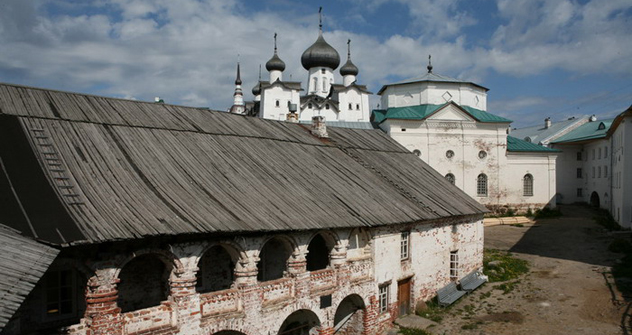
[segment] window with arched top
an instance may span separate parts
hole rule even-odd
[[[348,105],[348,109],[351,110],[352,108],[352,103],[349,103]]]
[[[326,104],[325,107],[326,110],[329,110],[330,109],[330,105],[328,104]]]
[[[523,179],[523,196],[533,196],[533,176],[530,174],[526,174]]]
[[[486,197],[488,193],[488,179],[486,175],[484,174],[479,174],[477,178],[477,196],[482,197]]]
[[[454,185],[455,183],[455,176],[451,173],[449,173],[445,175],[445,179],[450,182],[450,183]]]
[[[276,100],[275,105],[275,107],[280,107],[280,100]]]

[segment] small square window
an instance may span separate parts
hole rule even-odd
[[[582,168],[577,168],[576,173],[576,178],[580,179],[584,177],[583,176]]]
[[[582,153],[580,150],[578,153],[577,151],[577,156],[576,160],[579,161],[583,160],[582,159]]]
[[[583,197],[583,189],[581,188],[577,188],[577,197]]]

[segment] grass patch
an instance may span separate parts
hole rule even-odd
[[[427,309],[421,312],[417,313],[420,316],[433,321],[439,323],[443,320],[443,314],[450,309],[450,306],[444,308],[438,305],[436,298],[426,302]]]
[[[507,294],[511,292],[515,289],[516,285],[519,284],[519,281],[510,281],[512,282],[508,282],[493,286],[494,289],[502,290],[503,292],[503,294]]]
[[[552,218],[554,218],[562,216],[562,214],[560,210],[556,208],[557,209],[552,209],[548,207],[544,207],[544,208],[537,210],[536,209],[535,216],[534,214],[535,219]]]
[[[594,217],[593,218],[597,224],[601,225],[601,226],[610,231],[618,231],[622,230],[622,227],[616,222],[612,216],[608,211],[603,209],[599,209],[598,211],[598,215]]]
[[[488,276],[489,282],[502,282],[518,278],[521,275],[529,271],[528,261],[515,258],[511,253],[495,249],[485,249],[483,261],[484,269],[484,274]]]
[[[399,334],[410,335],[431,335],[433,334],[423,329],[411,328],[407,328],[403,327],[399,329]]]

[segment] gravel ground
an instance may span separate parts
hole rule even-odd
[[[605,231],[591,219],[595,215],[590,209],[577,206],[562,206],[562,218],[538,220],[535,224],[527,224],[522,227],[512,226],[494,226],[485,228],[485,247],[510,251],[515,257],[529,261],[530,272],[517,280],[513,291],[506,293],[498,288],[498,283],[487,283],[449,308],[440,324],[428,329],[434,334],[551,334],[629,334],[628,329],[621,326],[627,323],[629,307],[616,289],[611,289],[613,280],[608,275],[610,266],[622,256],[608,251],[607,246],[616,236]]]

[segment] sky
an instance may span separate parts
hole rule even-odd
[[[0,82],[113,97],[151,101],[158,95],[167,103],[227,110],[232,104],[236,66],[239,61],[246,100],[253,100],[251,90],[258,78],[259,65],[263,66],[262,79],[269,78],[264,66],[273,54],[273,34],[277,32],[279,56],[287,64],[283,79],[306,82],[308,72],[300,65],[300,56],[318,37],[318,8],[322,5],[324,38],[341,54],[341,65],[346,61],[346,41],[351,38],[351,58],[359,69],[358,82],[376,93],[384,85],[427,73],[428,55],[432,55],[433,72],[476,83],[488,88],[488,112],[514,120],[513,128],[543,123],[546,116],[555,121],[575,116],[596,114],[599,119],[612,118],[632,105],[632,0],[324,0],[320,1],[252,0],[1,0],[0,5]],[[375,108],[380,97],[372,96],[371,102]],[[338,84],[343,81],[336,70]]]

